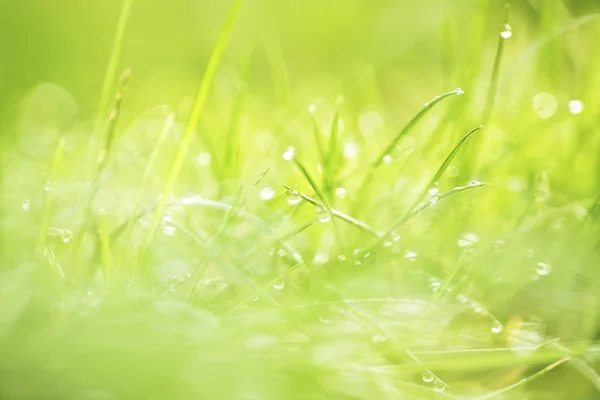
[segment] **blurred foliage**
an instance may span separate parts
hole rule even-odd
[[[600,388],[598,341],[600,290],[599,260],[600,138],[597,112],[600,108],[600,22],[598,1],[516,0],[510,4],[509,27],[504,26],[505,9],[502,1],[460,0],[307,2],[245,1],[195,133],[157,234],[145,248],[154,207],[171,172],[195,94],[229,7],[228,1],[135,1],[125,32],[118,72],[131,68],[130,82],[113,85],[107,131],[110,147],[93,135],[103,82],[121,6],[120,0],[3,1],[0,10],[0,305],[0,398],[90,399],[155,398],[291,399],[456,398],[597,398]],[[406,123],[433,97],[458,87],[466,93],[442,100],[398,140],[373,168],[373,164]],[[461,137],[482,122],[486,126],[467,140],[432,188],[428,183]],[[325,207],[315,206],[298,194],[319,200],[322,193],[338,214],[330,221]],[[424,211],[402,223],[416,204]],[[107,163],[99,168],[98,155],[105,151]],[[446,196],[439,195],[464,186],[469,189]]]

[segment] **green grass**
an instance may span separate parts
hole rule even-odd
[[[581,9],[577,2],[513,2],[510,9],[500,2],[458,1],[451,7],[442,1],[334,4],[309,0],[304,4],[268,2],[121,2],[84,10],[65,0],[60,9],[47,9],[43,17],[19,4],[8,6],[13,20],[31,28],[18,39],[31,57],[46,57],[48,62],[22,67],[28,58],[12,44],[0,72],[2,114],[0,130],[0,399],[445,399],[600,399],[600,272],[600,158],[598,72],[593,57],[600,49],[600,9]],[[99,69],[90,49],[105,52]],[[8,38],[17,25],[6,24],[0,33]]]

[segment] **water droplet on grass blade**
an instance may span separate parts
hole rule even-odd
[[[66,230],[66,229],[62,231],[61,235],[61,239],[63,243],[69,243],[72,237],[72,234],[70,230]]]
[[[31,204],[30,200],[26,199],[25,199],[22,204],[22,209],[25,211],[29,211],[31,206]]]
[[[433,385],[434,390],[437,392],[443,392],[446,388],[446,386],[441,380],[437,379],[436,379]]]
[[[319,321],[324,324],[329,324],[331,322],[328,318],[324,317],[319,317]]]
[[[509,24],[505,24],[504,27],[504,29],[500,34],[502,38],[507,39],[511,37],[512,35],[512,28]]]
[[[273,284],[273,288],[277,290],[282,290],[285,286],[285,281],[282,279],[277,281]]]
[[[404,258],[411,261],[415,261],[417,259],[418,255],[416,252],[412,251],[406,251],[404,255]]]
[[[371,339],[373,343],[379,343],[387,341],[389,339],[385,336],[379,335],[373,335]]]
[[[51,186],[50,182],[46,180],[44,183],[44,191],[49,191],[51,190]]]
[[[479,241],[479,240],[478,236],[472,233],[464,233],[457,241],[457,243],[458,247],[463,248],[467,248],[472,246]]]
[[[541,276],[546,276],[550,274],[552,269],[550,265],[546,263],[540,262],[537,264],[536,273]]]
[[[422,379],[423,381],[428,383],[433,381],[434,379],[434,377],[430,370],[425,370],[422,374]]]
[[[196,162],[201,166],[205,167],[211,164],[211,156],[210,154],[206,152],[201,152],[196,158]]]
[[[301,201],[301,197],[298,191],[294,190],[289,190],[286,194],[287,202],[292,205],[296,205],[297,204]]]
[[[498,320],[494,320],[491,327],[491,332],[495,334],[501,333],[503,329],[503,325]]]
[[[389,164],[393,161],[393,157],[391,155],[387,154],[383,157],[383,159],[382,160],[384,164]]]
[[[471,186],[478,186],[483,184],[479,181],[477,180],[473,180],[471,181],[470,181],[468,185]]]
[[[461,88],[457,88],[455,89],[456,95],[463,95],[465,93],[464,90],[461,89]]]
[[[342,254],[343,255],[340,255],[336,258],[340,261],[344,261],[346,260],[346,256]]]
[[[341,188],[337,188],[335,192],[337,197],[344,199],[347,195],[347,191],[345,188],[339,187]]]
[[[274,198],[276,194],[275,190],[271,187],[267,187],[260,190],[259,195],[260,199],[265,200],[269,200]]]
[[[358,144],[354,142],[346,142],[344,145],[343,154],[345,159],[352,159],[356,158],[358,154],[360,149]]]
[[[176,232],[176,228],[174,226],[170,225],[166,225],[163,229],[163,234],[170,237],[175,236]]]
[[[316,214],[318,221],[322,223],[326,223],[330,221],[331,219],[331,214],[328,209],[324,206],[320,204],[319,204],[315,206]]]
[[[282,158],[287,161],[289,161],[293,160],[295,156],[296,150],[293,146],[288,146],[285,150],[283,154],[282,153]]]

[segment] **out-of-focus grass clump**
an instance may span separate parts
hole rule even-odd
[[[0,269],[0,399],[93,399],[393,399],[406,398],[591,399],[600,396],[599,306],[600,98],[600,23],[598,2],[518,0],[509,9],[498,1],[343,2],[253,2],[143,1],[7,3],[2,8],[1,116]]]

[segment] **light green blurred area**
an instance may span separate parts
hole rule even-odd
[[[148,190],[140,197],[142,209],[153,207],[167,180],[194,97],[230,4],[225,1],[187,0],[136,0],[127,26],[118,71],[133,70],[115,131],[115,141],[88,213],[82,219],[81,210],[101,146],[92,134],[121,2],[92,0],[2,0],[0,7],[0,398],[97,399],[128,398],[318,399],[439,398],[432,385],[423,385],[422,367],[407,358],[405,350],[442,351],[453,349],[482,350],[471,357],[423,356],[450,385],[448,394],[481,395],[517,382],[560,358],[540,351],[524,362],[515,349],[557,339],[576,346],[589,371],[563,366],[503,398],[595,398],[599,388],[597,347],[600,295],[597,198],[600,186],[600,57],[600,21],[598,1],[514,0],[510,10],[511,37],[502,41],[504,2],[495,0],[245,1],[172,194],[174,202],[142,264],[144,283],[128,281],[148,231],[150,211],[135,224],[128,244],[121,237],[110,244],[112,263],[106,262],[101,231],[115,232],[132,215],[141,180],[148,173]],[[483,122],[486,126],[465,144],[438,183],[442,192],[479,180],[490,185],[440,200],[397,231],[399,239],[375,248],[363,266],[352,258],[373,243],[373,235],[343,221],[301,227],[315,219],[315,206],[286,203],[283,183],[316,198],[314,187],[282,155],[290,145],[320,185],[326,180],[328,160],[320,156],[313,131],[326,144],[340,103],[335,187],[327,188],[330,204],[384,233],[416,204],[440,164],[465,133]],[[391,149],[389,160],[371,171],[372,163],[398,131],[433,97],[460,86],[466,94],[446,98]],[[484,116],[498,44],[503,44],[496,97],[489,120]],[[453,291],[438,305],[431,295],[463,256],[464,264],[453,282]],[[170,112],[175,118],[153,168],[146,167]],[[79,252],[73,257],[71,233],[89,221]],[[234,129],[239,135],[239,156],[230,157],[225,138]],[[44,252],[39,250],[41,222],[47,213],[50,224]],[[400,367],[390,373],[372,370],[370,366]],[[65,141],[59,161],[56,156],[60,137]],[[476,235],[472,252],[463,241]],[[504,326],[500,335],[492,329],[497,321]],[[103,263],[114,265],[110,280]],[[493,357],[487,349],[506,349]],[[305,260],[297,271],[297,257]]]
[[[356,83],[368,78],[372,69],[387,104],[445,90],[453,86],[472,85],[473,74],[492,58],[496,43],[495,36],[502,19],[502,2],[469,0],[447,2],[432,0],[418,1],[348,1],[343,3],[315,1],[287,2],[262,0],[246,4],[226,56],[226,65],[237,69],[246,51],[254,50],[250,83],[266,104],[273,104],[271,74],[267,58],[277,58],[287,66],[290,84],[296,94],[325,78],[328,86],[358,90]],[[71,92],[84,111],[93,111],[100,88],[120,7],[119,1],[40,0],[31,2],[7,0],[2,3],[2,95],[13,103],[40,81],[54,82]],[[125,38],[121,66],[133,68],[132,98],[128,100],[130,112],[163,103],[177,103],[185,96],[193,95],[228,7],[228,2],[179,0],[172,2],[149,0],[136,3]],[[571,20],[571,16],[559,1],[531,2],[521,0],[513,3],[512,24],[515,30],[509,51],[516,57],[527,45]],[[546,65],[534,70],[539,74],[560,73],[561,82],[539,82],[576,95],[587,86],[581,81],[588,69],[581,62],[567,63],[563,55],[583,56],[592,44],[584,31],[577,30],[543,53]],[[538,53],[526,65],[540,59]],[[508,57],[506,64],[513,64],[515,60]],[[576,48],[565,45],[576,41]]]

